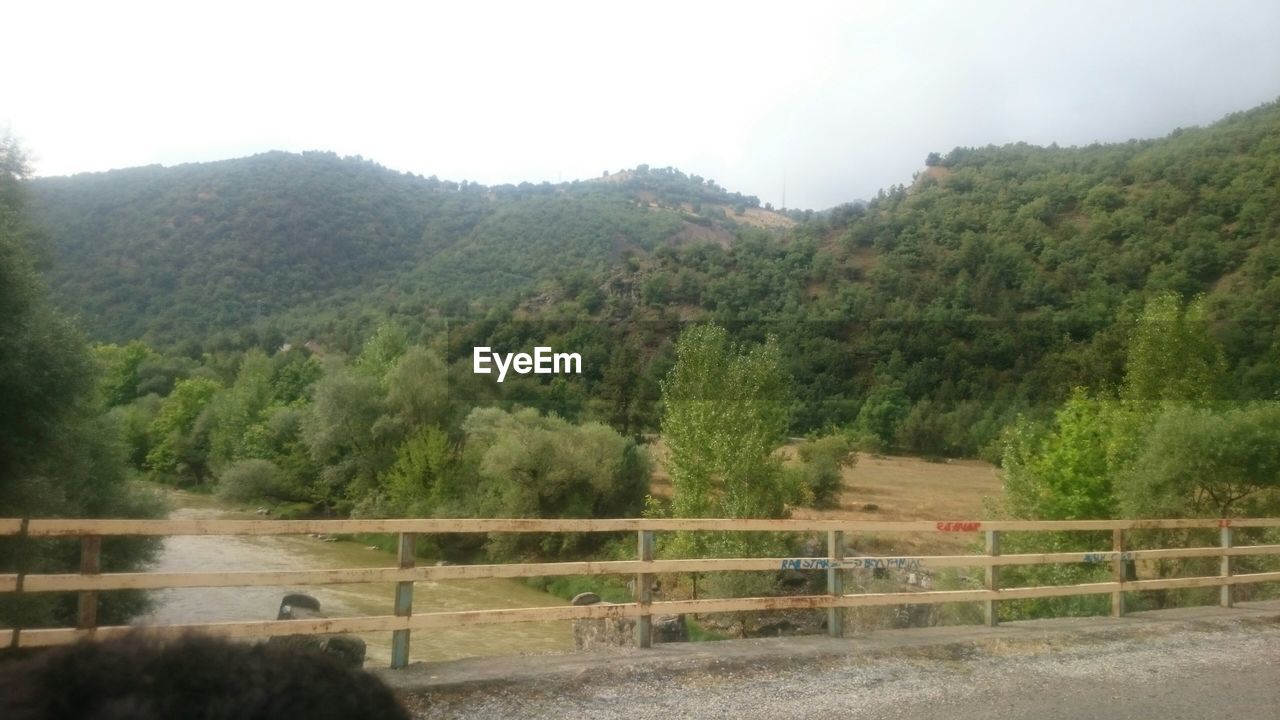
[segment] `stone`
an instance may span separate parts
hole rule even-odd
[[[573,630],[575,649],[587,651],[607,648],[635,646],[635,620],[631,618],[590,618],[573,620]]]
[[[289,647],[315,650],[335,656],[346,665],[356,668],[362,667],[366,653],[366,644],[361,638],[343,634],[326,634],[324,635],[302,635],[276,636],[269,639],[268,644]],[[320,612],[320,602],[309,594],[291,593],[283,597],[277,613],[277,620],[295,620],[326,617]]]
[[[654,616],[652,626],[654,643],[689,642],[688,628],[685,616],[681,615],[670,615]]]
[[[323,617],[320,613],[320,604],[317,599],[310,595],[298,593],[284,595],[278,610],[277,620],[287,620],[308,618]]]
[[[601,602],[601,598],[595,592],[584,592],[577,595],[571,600],[571,605],[578,606],[593,605]]]

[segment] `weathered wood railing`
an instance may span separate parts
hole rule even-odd
[[[983,602],[987,624],[995,625],[997,601],[1110,593],[1113,615],[1123,615],[1123,592],[1220,586],[1220,604],[1230,606],[1232,585],[1280,581],[1280,572],[1232,574],[1231,557],[1280,554],[1280,545],[1233,546],[1233,528],[1280,528],[1280,518],[1190,520],[860,522],[841,520],[646,519],[569,520],[482,519],[273,521],[269,520],[144,520],[0,519],[0,536],[27,538],[79,537],[81,541],[81,572],[69,574],[0,574],[0,593],[78,592],[78,628],[0,629],[0,646],[33,647],[61,644],[87,637],[107,638],[133,630],[125,626],[97,627],[97,593],[110,590],[395,582],[394,615],[318,619],[227,622],[149,627],[149,632],[170,636],[194,630],[232,637],[392,631],[392,667],[407,665],[410,631],[460,625],[625,617],[637,618],[637,642],[642,648],[651,645],[651,617],[655,614],[710,613],[809,608],[830,610],[828,629],[833,636],[842,635],[840,608],[889,605]],[[101,573],[99,558],[103,536],[234,535],[318,534],[390,533],[399,535],[399,566],[331,570]],[[635,575],[635,602],[618,604],[417,613],[411,611],[414,581],[608,574]],[[635,532],[638,539],[638,560],[415,567],[414,550],[417,535],[456,533],[544,533],[549,532]],[[651,580],[654,574],[719,571],[776,571],[782,569],[827,570],[828,595],[652,601]],[[653,559],[655,531],[822,532],[828,536],[828,557]],[[841,569],[979,567],[986,569],[984,589],[844,594]],[[859,533],[985,533],[985,555],[924,555],[893,557],[845,557],[845,535]],[[1062,586],[999,588],[1000,567],[1053,563],[1110,563],[1114,572],[1112,581]],[[1000,555],[1001,532],[1112,531],[1110,550]],[[1219,546],[1124,550],[1126,530],[1220,528]],[[1125,561],[1220,557],[1219,575],[1138,580],[1125,579]]]

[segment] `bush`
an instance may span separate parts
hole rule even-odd
[[[801,470],[804,483],[809,493],[812,506],[819,509],[833,508],[838,505],[842,482],[842,469],[854,466],[857,460],[852,440],[844,436],[834,434],[805,442],[800,445],[797,451],[803,465]]]
[[[272,461],[260,459],[248,459],[234,462],[225,467],[218,476],[219,488],[218,493],[223,499],[239,502],[270,498],[280,500],[293,500],[300,499],[295,489],[291,487],[284,474]]]

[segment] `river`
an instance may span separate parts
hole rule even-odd
[[[397,565],[393,554],[350,542],[330,542],[307,536],[280,536],[167,536],[153,571],[174,572],[253,571],[389,567]],[[367,583],[297,587],[287,586],[167,589],[154,592],[155,606],[150,614],[138,620],[138,624],[167,624],[274,619],[283,594],[302,591],[319,599],[323,613],[333,617],[393,614],[394,583]],[[411,661],[437,661],[469,657],[566,650],[573,649],[571,629],[567,621],[476,626],[414,631],[411,638]],[[566,604],[563,600],[513,580],[483,579],[479,580],[425,581],[415,583],[413,609],[418,612],[550,606]],[[178,491],[169,492],[173,519],[254,517],[222,506],[210,497]],[[360,634],[367,644],[367,664],[385,667],[390,661],[391,632]]]

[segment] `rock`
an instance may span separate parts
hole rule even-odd
[[[585,592],[577,595],[571,600],[571,605],[576,606],[582,606],[596,604],[601,602],[601,598],[596,593],[590,592]]]
[[[270,510],[265,507],[260,507],[254,512],[258,515],[266,515],[270,514]]]
[[[872,503],[867,503],[862,506],[862,511],[867,512],[878,512],[879,508],[878,504]]]
[[[585,619],[575,619],[572,624],[575,648],[586,651],[614,647],[635,647],[635,620],[631,618],[587,618]],[[612,605],[600,601],[594,593],[582,593],[574,599],[574,605]],[[596,602],[578,603],[578,599],[584,596],[596,596]]]
[[[574,624],[575,649],[586,651],[596,650],[604,648],[635,647],[635,621],[631,618],[606,618],[596,619],[577,620]]]
[[[450,566],[454,564],[450,562],[445,560],[438,560],[435,564],[436,567],[441,567]]]
[[[283,597],[278,610],[277,620],[287,620],[320,617],[324,617],[320,614],[320,602],[312,596],[299,593],[295,594],[288,594]]]
[[[356,668],[362,667],[366,653],[366,646],[363,640],[354,636],[339,634],[327,634],[323,635],[296,635],[271,637],[267,644],[315,650],[336,656],[343,663]],[[315,598],[307,594],[293,593],[283,597],[277,613],[277,620],[296,620],[325,617],[320,611],[320,602]]]
[[[689,636],[687,623],[684,615],[664,615],[654,617],[652,626],[654,643],[689,642]]]
[[[362,667],[365,659],[366,651],[366,643],[361,639],[351,635],[342,635],[337,634],[331,635],[319,636],[319,650],[336,656],[342,661],[351,667],[358,668]]]

